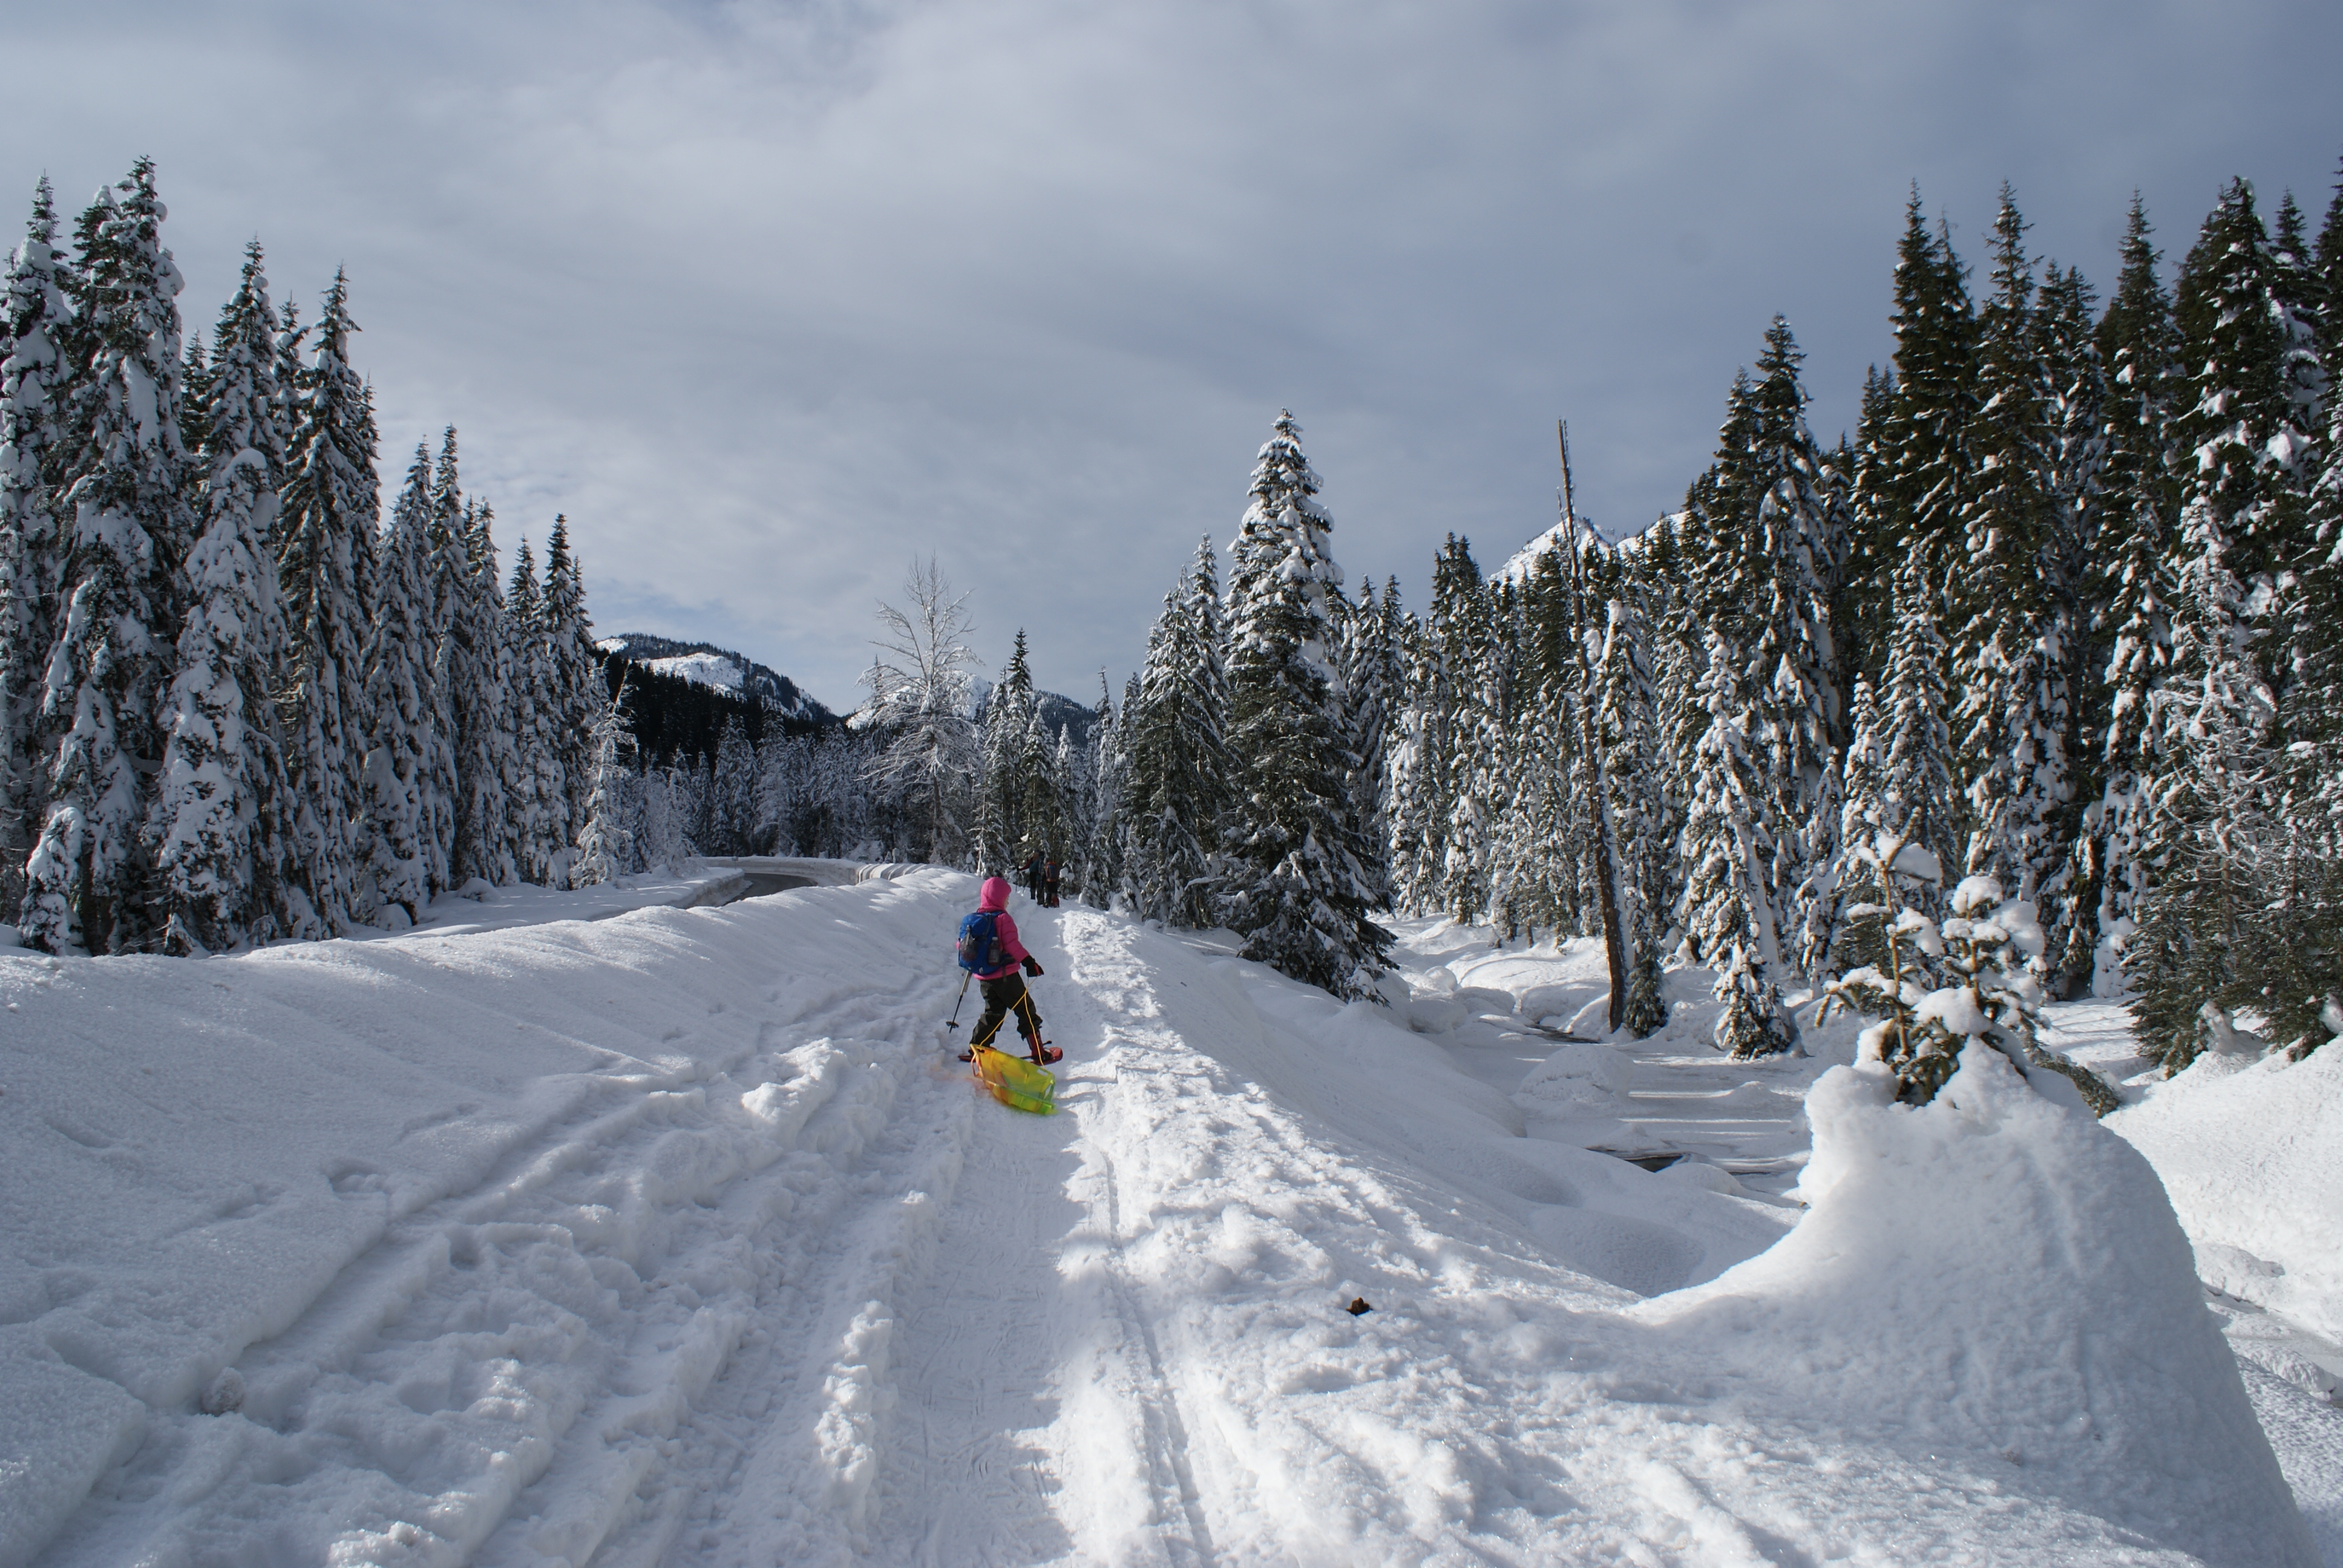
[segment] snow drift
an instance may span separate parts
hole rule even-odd
[[[2258,1306],[2283,1312],[2331,1339],[2343,1340],[2343,1044],[2330,1044],[2297,1064],[2278,1054],[2250,1063],[2239,1058],[2207,1051],[2179,1075],[2150,1088],[2142,1102],[2115,1113],[2108,1124],[2152,1161],[2185,1227],[2197,1242],[2197,1269],[2207,1283]]]
[[[2317,1565],[2319,1560],[2197,1283],[2188,1244],[2150,1167],[2137,1151],[2083,1114],[2029,1091],[1998,1052],[1971,1049],[1938,1098],[1923,1108],[1898,1105],[1885,1070],[1842,1067],[1825,1074],[1808,1096],[1815,1150],[1801,1187],[1812,1211],[1783,1242],[1712,1282],[1647,1304],[1636,1315],[1714,1352],[1762,1405],[1811,1412],[1847,1433],[1948,1471],[1991,1472],[2004,1492],[2052,1500],[2217,1565]]]

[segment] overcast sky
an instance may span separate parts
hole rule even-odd
[[[2343,144],[2343,5],[2326,0],[1776,4],[999,0],[949,4],[450,3],[85,4],[7,7],[0,192],[51,176],[69,213],[144,153],[156,157],[189,327],[209,327],[256,233],[279,299],[315,300],[344,264],[381,416],[387,500],[417,440],[458,426],[468,488],[495,504],[505,548],[568,514],[598,631],[654,631],[732,645],[850,707],[880,598],[895,597],[908,559],[931,552],[969,598],[988,670],[1024,626],[1041,684],[1092,701],[1102,666],[1120,685],[1198,535],[1233,537],[1254,453],[1282,406],[1300,419],[1350,578],[1397,576],[1418,609],[1442,536],[1461,531],[1492,568],[1554,519],[1554,419],[1569,418],[1581,510],[1617,535],[1673,507],[1709,454],[1728,384],[1779,310],[1805,347],[1818,435],[1851,426],[1865,365],[1887,358],[1891,262],[1911,181],[1975,262],[2006,177],[2033,224],[2033,246],[2109,286],[2127,202],[2137,186],[2174,260],[2232,173],[2323,214]]]

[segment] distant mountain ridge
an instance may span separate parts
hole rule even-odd
[[[790,718],[822,724],[838,722],[840,718],[785,676],[737,652],[705,642],[690,642],[649,634],[624,634],[598,640],[597,646],[604,654],[619,653],[645,667],[709,687],[753,697]]]
[[[1062,695],[1037,689],[1033,694],[1044,733],[1054,737],[1061,728],[1068,731],[1073,746],[1086,747],[1099,719],[1096,710]],[[979,678],[974,683],[970,717],[981,726],[994,685],[990,679]]]

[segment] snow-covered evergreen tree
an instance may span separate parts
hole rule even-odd
[[[2068,699],[2053,598],[2044,568],[2053,542],[2051,397],[2036,308],[2034,265],[2024,253],[2024,221],[2006,184],[1995,227],[1993,288],[1980,313],[1976,388],[1983,404],[1969,426],[1967,447],[1979,473],[1961,517],[1962,553],[1948,576],[1958,629],[1953,648],[1956,780],[1971,826],[1965,858],[1969,873],[1996,877],[2031,901],[2064,860],[2057,828],[2071,790],[2066,750]]]
[[[1664,788],[1658,754],[1659,727],[1648,646],[1648,628],[1628,598],[1615,595],[1607,600],[1596,697],[1603,776],[1609,797],[1611,824],[1618,851],[1617,879],[1629,978],[1622,1024],[1634,1038],[1646,1038],[1664,1026],[1668,1011],[1662,987],[1664,934],[1669,923],[1678,824]]]
[[[45,821],[49,769],[40,720],[45,661],[55,643],[65,535],[54,481],[65,443],[65,400],[72,370],[65,351],[73,329],[71,308],[61,287],[54,196],[45,177],[38,184],[24,241],[11,253],[0,310],[0,914],[13,920],[23,901],[25,865]]]
[[[311,360],[301,369],[275,541],[287,625],[287,768],[297,803],[288,879],[308,909],[297,918],[296,936],[338,935],[372,920],[380,899],[373,884],[363,766],[373,723],[367,703],[364,650],[373,623],[376,536],[378,518],[377,442],[370,391],[349,364],[350,337],[358,328],[349,316],[347,280],[338,270],[315,328]]]
[[[458,873],[457,829],[460,794],[458,758],[467,713],[478,699],[468,632],[472,588],[457,431],[447,427],[432,468],[428,508],[423,539],[425,588],[419,601],[427,606],[430,651],[429,687],[437,696],[436,722],[419,734],[418,811],[429,885],[434,894],[455,890],[465,879]]]
[[[702,852],[735,855],[754,853],[758,819],[756,798],[757,761],[743,720],[736,715],[726,721],[710,770],[707,810],[710,829]]]
[[[2272,793],[2284,745],[2277,729],[2296,643],[2286,624],[2295,603],[2288,569],[2303,553],[2318,444],[2303,428],[2307,399],[2300,375],[2311,359],[2307,329],[2285,302],[2286,284],[2245,182],[2231,182],[2181,270],[2174,312],[2193,402],[2174,419],[2175,437],[2184,449],[2180,548],[2172,618],[2173,664],[2157,705],[2157,773],[2150,784],[2147,862],[2154,885],[2137,908],[2139,928],[2124,958],[2143,1050],[2175,1070],[2230,1028],[2240,954],[2272,890],[2259,885],[2256,863],[2283,828],[2284,800]]]
[[[1926,850],[1940,866],[1959,864],[1953,851],[1956,839],[1950,759],[1951,748],[1940,602],[1916,560],[1899,573],[1895,598],[1896,634],[1889,666],[1884,728],[1885,760],[1881,789],[1889,825],[1900,840]]]
[[[2148,883],[2147,784],[2157,772],[2155,706],[2169,668],[2171,653],[2169,539],[2177,524],[2178,487],[2169,457],[2177,342],[2143,207],[2136,196],[2130,212],[2117,289],[2100,324],[2100,352],[2109,369],[2103,477],[2113,546],[2103,566],[2100,616],[2108,653],[2092,709],[2092,729],[2099,737],[2101,786],[2095,815],[2085,826],[2085,853],[2094,857],[2098,891],[2092,990],[2104,997],[2119,990],[2122,952]]]
[[[1042,721],[1037,707],[1029,710],[1020,744],[1014,780],[1021,794],[1019,820],[1029,851],[1061,862],[1066,861],[1071,823],[1066,807],[1067,781],[1059,766],[1059,749]]]
[[[2044,994],[2033,971],[2043,938],[2030,905],[2021,900],[2003,900],[2003,890],[1989,878],[1972,877],[1956,885],[1949,899],[1951,916],[1940,924],[1886,893],[1886,902],[1864,906],[1865,944],[1878,956],[1829,984],[1825,1010],[1844,1006],[1881,1019],[1860,1038],[1859,1055],[1888,1068],[1896,1075],[1899,1101],[1924,1105],[1950,1080],[1966,1048],[1997,1049],[2029,1082],[2046,1070],[2069,1079],[2101,1116],[2119,1103],[2112,1090],[2088,1070],[2045,1050],[2038,1043]],[[1935,868],[1906,875],[1906,848],[1892,835],[1861,849],[1877,883],[1889,889],[1929,880]]]
[[[518,873],[522,880],[549,886],[567,886],[569,841],[568,795],[553,707],[552,655],[533,553],[525,536],[518,548],[507,591],[505,622],[511,670],[508,690],[514,781],[508,808]]]
[[[1298,443],[1299,428],[1282,411],[1260,453],[1232,568],[1229,603],[1230,749],[1237,766],[1239,828],[1231,835],[1232,885],[1225,907],[1229,924],[1245,938],[1242,954],[1346,999],[1373,997],[1393,938],[1368,917],[1373,897],[1342,794],[1353,760],[1342,748],[1342,694],[1332,665],[1337,652],[1328,596],[1341,591],[1342,575],[1326,538],[1332,521],[1315,498],[1319,485]]]
[[[1177,926],[1205,927],[1216,923],[1221,870],[1219,842],[1232,805],[1234,768],[1228,738],[1229,703],[1216,558],[1206,538],[1190,568],[1169,596],[1151,635],[1136,700],[1126,702],[1128,874],[1137,913]]]
[[[363,657],[367,707],[374,724],[365,772],[371,874],[384,911],[395,907],[411,922],[420,919],[424,907],[445,884],[437,877],[427,798],[428,758],[439,741],[440,708],[435,679],[429,555],[432,470],[428,449],[419,442],[406,479],[378,544],[376,605]]]
[[[502,601],[493,536],[493,508],[484,502],[468,502],[448,541],[450,569],[462,578],[458,612],[447,626],[467,683],[457,701],[455,829],[451,875],[461,884],[476,878],[501,887],[517,879],[518,869],[512,807],[518,769],[518,749],[509,719],[513,670],[511,637]]]
[[[600,657],[594,648],[579,567],[569,548],[566,516],[557,515],[548,542],[541,608],[547,658],[545,715],[563,786],[558,828],[562,846],[571,845],[587,819],[588,796],[594,788],[596,742],[591,732],[605,701]]]
[[[275,382],[277,324],[256,240],[248,248],[237,291],[222,313],[204,381],[204,403],[182,427],[197,430],[205,529],[186,561],[187,613],[176,644],[176,668],[164,711],[165,743],[151,822],[162,945],[172,953],[199,953],[266,941],[288,932],[286,876],[293,808],[275,690],[286,656],[285,628],[270,537],[287,451],[279,419],[283,403]]]
[[[2096,295],[2077,269],[2047,269],[2036,317],[2046,387],[2046,492],[2050,502],[2051,533],[2039,558],[2048,609],[2045,665],[2054,669],[2065,724],[2057,740],[2066,782],[2047,821],[2046,859],[2037,872],[2036,900],[2046,937],[2039,960],[2046,982],[2063,993],[2087,989],[2095,975],[2103,863],[2093,826],[2104,791],[2100,690],[2110,651],[2105,565],[2112,533],[2105,503],[2107,366],[2098,350],[2094,316]]]
[[[579,888],[608,883],[627,873],[635,865],[636,849],[631,825],[630,797],[636,793],[629,756],[632,745],[620,698],[607,699],[592,720],[589,734],[590,781],[586,799],[586,814],[577,838],[578,859],[572,869],[572,884]]]
[[[1021,628],[1015,637],[1011,656],[985,699],[981,769],[978,782],[976,829],[979,870],[985,874],[1011,875],[1043,848],[1032,839],[1027,810],[1036,708],[1024,631]]]
[[[673,769],[653,768],[646,773],[643,783],[643,812],[639,841],[646,868],[679,875],[685,861],[696,852],[687,827],[695,801],[683,775]]]
[[[29,944],[54,951],[80,947],[103,954],[149,947],[159,936],[146,827],[152,801],[146,772],[164,749],[160,722],[182,612],[182,570],[196,531],[178,406],[181,340],[176,298],[183,281],[159,235],[166,211],[155,190],[152,162],[142,159],[118,186],[103,189],[78,222],[71,290],[79,307],[64,347],[73,371],[55,470],[60,511],[72,518],[57,582],[63,603],[47,658],[35,748],[49,764],[45,825],[28,862],[20,931]]]
[[[1815,972],[1824,972],[1837,960],[1846,935],[1846,908],[1873,900],[1881,890],[1865,885],[1866,866],[1875,869],[1876,862],[1863,859],[1882,835],[1896,832],[1885,794],[1887,756],[1885,723],[1875,691],[1867,678],[1858,675],[1851,703],[1848,744],[1843,755],[1841,814],[1838,837],[1845,852],[1834,890],[1837,907],[1834,911],[1830,948]]]
[[[1943,574],[1964,551],[1964,521],[1980,470],[1968,445],[1980,398],[1977,369],[1978,327],[1966,288],[1965,268],[1942,234],[1928,231],[1916,188],[1907,206],[1907,219],[1895,274],[1895,370],[1878,437],[1886,458],[1875,484],[1875,502],[1899,561],[1918,556],[1939,591]]]
[[[1714,628],[1707,637],[1707,673],[1703,688],[1711,721],[1698,749],[1684,834],[1690,877],[1684,892],[1683,923],[1697,954],[1716,971],[1715,995],[1727,1005],[1716,1026],[1716,1043],[1739,1060],[1781,1053],[1793,1043],[1777,986],[1783,965],[1774,896],[1772,867],[1780,829],[1759,745],[1750,731],[1755,704],[1745,678],[1743,656]]]
[[[1101,700],[1090,746],[1090,834],[1082,853],[1081,895],[1085,903],[1102,909],[1110,907],[1114,894],[1125,886],[1125,801],[1128,791],[1128,760],[1123,717],[1129,707],[1118,712],[1105,672],[1101,672]]]
[[[1497,803],[1493,792],[1503,763],[1497,749],[1503,730],[1492,706],[1502,700],[1504,684],[1494,646],[1494,618],[1488,585],[1471,552],[1469,541],[1451,535],[1435,562],[1432,593],[1414,683],[1420,756],[1413,784],[1419,798],[1411,814],[1422,828],[1406,879],[1423,908],[1443,910],[1459,920],[1477,920],[1487,910]]]
[[[1358,601],[1342,621],[1342,647],[1348,749],[1357,762],[1347,785],[1347,799],[1353,815],[1353,830],[1370,853],[1365,869],[1374,891],[1373,908],[1388,907],[1392,900],[1388,850],[1388,754],[1394,706],[1401,697],[1403,679],[1393,642],[1397,608],[1388,595],[1396,591],[1395,580],[1383,601],[1376,598],[1372,579],[1363,579]]]

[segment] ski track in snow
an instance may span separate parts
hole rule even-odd
[[[1711,1565],[1971,1561],[2191,1562],[2029,1491],[2027,1477],[1845,1440],[1820,1424],[1755,1409],[1690,1347],[1623,1316],[1633,1292],[1557,1263],[1571,1250],[1708,1277],[1779,1230],[1759,1204],[1647,1177],[1575,1149],[1521,1151],[1440,1125],[1401,1142],[1370,1133],[1411,1087],[1311,1077],[1284,1030],[1342,1025],[1331,1001],[1230,960],[1077,906],[1020,916],[1049,974],[1033,988],[1061,1048],[1058,1117],[1015,1114],[976,1091],[940,1030],[957,981],[941,936],[909,966],[896,928],[946,930],[966,879],[926,872],[890,886],[779,896],[892,907],[850,967],[765,983],[752,1017],[721,997],[668,1026],[673,1070],[629,1057],[576,1079],[471,1184],[396,1215],[287,1328],[235,1358],[246,1392],[236,1415],[163,1414],[39,1559],[44,1564],[454,1564],[1084,1563],[1608,1562]],[[1719,1164],[1749,1139],[1772,1161],[1787,1131],[1777,1084],[1681,1094],[1653,1061],[1627,1092],[1643,1131],[1683,1141],[1704,1125]],[[333,1183],[351,1201],[393,1204],[385,1174],[353,1161]],[[1602,1203],[1615,1181],[1684,1231]]]

